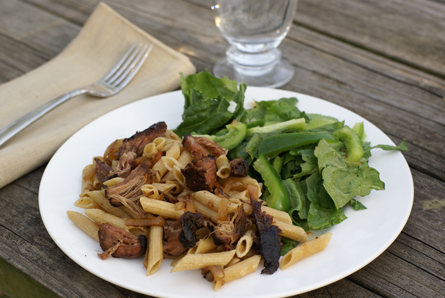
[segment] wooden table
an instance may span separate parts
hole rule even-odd
[[[335,283],[297,297],[445,297],[445,35],[445,0],[367,0],[300,0],[297,14],[290,32],[280,47],[295,67],[296,72],[292,81],[281,88],[322,98],[352,110],[377,125],[397,144],[405,137],[410,151],[404,154],[412,171],[415,187],[414,206],[410,217],[400,236],[382,255],[361,270]],[[38,188],[45,166],[43,166],[0,189],[0,289],[12,297],[140,297],[144,296],[115,286],[89,273],[70,260],[53,242],[43,226],[38,207]],[[0,6],[0,83],[5,83],[41,65],[56,55],[74,38],[97,4],[99,0],[2,0]],[[213,64],[224,55],[228,45],[215,26],[209,1],[199,0],[106,0],[108,4],[131,21],[163,42],[189,56],[199,71],[212,68]]]

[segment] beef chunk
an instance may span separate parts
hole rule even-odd
[[[229,173],[233,176],[239,177],[243,177],[247,176],[248,172],[249,169],[248,164],[244,159],[240,158],[236,158],[230,162],[231,169],[231,173]]]
[[[106,168],[96,162],[96,170],[100,170],[100,177],[99,179],[102,184],[107,180],[116,177],[120,177],[127,178],[136,166],[136,159],[141,156],[146,145],[151,142],[157,137],[164,136],[167,129],[165,122],[158,122],[141,132],[137,132],[132,136],[122,141],[118,140],[112,143],[106,150],[105,155],[114,157],[117,156],[118,163],[115,169]],[[115,147],[122,142],[118,150]]]
[[[217,180],[217,170],[216,165],[215,158],[210,156],[206,156],[199,161],[198,162],[194,161],[190,163],[183,169],[181,171],[184,176],[186,181],[186,185],[193,191],[205,190],[212,191],[214,187]]]
[[[244,208],[240,207],[237,212],[233,217],[231,221],[220,222],[216,228],[215,226],[214,242],[217,246],[223,244],[227,250],[233,249],[233,246],[245,232],[247,228],[247,219],[244,210]]]
[[[195,137],[196,142],[206,150],[210,156],[217,157],[221,155],[225,154],[225,149],[220,146],[219,145],[208,138],[204,137]]]
[[[217,157],[220,155],[225,154],[225,150],[217,144],[209,139],[204,137],[194,137],[189,134],[185,134],[183,140],[183,144],[185,148],[189,151],[195,160],[200,160],[204,157],[209,156]]]
[[[136,153],[138,156],[142,154],[144,148],[148,143],[152,142],[155,138],[164,136],[167,129],[167,126],[165,122],[159,122],[152,125],[148,128],[141,132],[137,132],[132,136],[130,138],[124,139],[122,144],[119,149],[118,156],[119,159],[126,152],[130,151]]]
[[[213,229],[213,224],[208,220],[198,213],[193,213],[188,211],[183,214],[177,221],[167,228],[165,230],[165,240],[163,249],[165,253],[172,255],[179,255],[185,252],[186,250],[195,246],[197,241],[196,230],[203,227],[207,227]]]
[[[280,235],[281,231],[276,225],[272,225],[273,221],[273,217],[261,211],[262,202],[251,199],[251,203],[253,208],[252,214],[254,218],[257,229],[258,236],[260,241],[260,253],[264,259],[264,264],[265,268],[260,272],[266,274],[272,274],[277,270],[279,266],[279,262],[281,247],[281,237]]]
[[[147,247],[147,238],[143,235],[136,236],[120,228],[118,228],[108,223],[105,223],[100,225],[98,234],[101,248],[105,251],[98,256],[104,260],[111,256],[118,258],[135,258],[145,254]]]

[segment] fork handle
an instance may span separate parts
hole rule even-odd
[[[32,123],[56,107],[65,102],[71,98],[89,92],[84,89],[77,89],[57,97],[50,101],[44,104],[13,122],[0,130],[0,147],[7,141]]]

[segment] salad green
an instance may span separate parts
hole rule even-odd
[[[306,230],[323,229],[339,223],[346,219],[343,209],[350,205],[355,211],[367,208],[356,199],[367,195],[373,190],[384,190],[385,184],[380,179],[378,171],[368,165],[371,149],[395,150],[408,151],[404,139],[399,146],[379,145],[371,147],[370,143],[365,141],[366,137],[363,123],[357,123],[351,128],[342,121],[330,116],[307,113],[297,108],[298,99],[293,97],[267,101],[258,101],[253,109],[244,109],[244,94],[247,86],[225,78],[219,80],[207,71],[185,77],[181,76],[181,86],[185,101],[182,122],[175,131],[180,136],[189,133],[208,137],[230,151],[228,155],[230,159],[243,158],[251,165],[249,174],[264,184],[265,188],[262,199],[271,207],[288,212],[291,216],[294,224],[302,227]],[[289,241],[288,246],[293,247],[293,243]]]

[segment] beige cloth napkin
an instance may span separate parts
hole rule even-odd
[[[28,112],[59,95],[95,82],[105,75],[135,40],[147,41],[154,46],[143,66],[127,87],[116,95],[102,100],[86,95],[75,97],[44,116],[0,147],[0,188],[48,161],[55,152],[71,135],[91,121],[108,112],[129,103],[146,97],[176,89],[180,86],[180,71],[186,75],[197,71],[187,57],[163,44],[122,17],[105,4],[100,3],[75,39],[55,58],[34,70],[0,86],[0,129]]]

